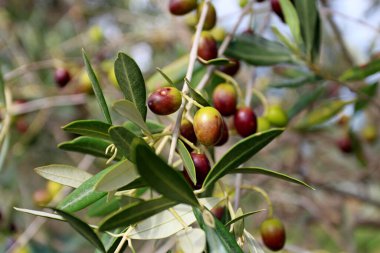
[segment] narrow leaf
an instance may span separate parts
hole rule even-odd
[[[356,103],[355,104],[355,112],[359,111],[365,108],[371,101],[376,96],[379,84],[378,82],[371,84],[360,89],[357,94],[358,95],[358,99]]]
[[[108,217],[103,220],[99,228],[100,231],[111,230],[120,227],[126,227],[136,223],[152,216],[175,205],[177,202],[168,199],[163,197],[159,198],[146,201],[139,203],[134,203],[112,214]]]
[[[166,81],[167,81],[170,86],[174,86],[174,82],[162,71],[164,70],[161,70],[161,69],[157,67],[156,69]]]
[[[273,26],[274,27],[271,27],[273,32],[279,40],[293,52],[298,52],[299,50],[299,49],[295,43],[291,41],[283,34],[281,32],[278,28]]]
[[[55,211],[60,215],[78,232],[88,241],[98,249],[102,251],[102,252],[106,252],[104,246],[101,241],[89,225],[84,222],[78,218],[64,211],[57,209],[52,209]]]
[[[260,209],[260,210],[249,212],[243,214],[239,216],[234,219],[231,220],[224,225],[227,227],[234,223],[251,215],[259,213],[266,210],[267,209]]]
[[[121,203],[120,202],[120,198],[115,197],[110,200],[106,200],[109,198],[106,196],[97,201],[92,205],[90,207],[88,212],[88,216],[91,217],[98,217],[108,215],[113,212],[117,211],[120,207]]]
[[[148,121],[147,119],[146,124],[151,134],[159,133],[163,131],[165,127],[157,122],[149,120]],[[123,127],[125,127],[126,128],[137,136],[143,136],[143,134],[140,127],[134,123],[130,121],[125,121],[127,122],[123,123]]]
[[[110,158],[113,154],[105,154],[105,152],[108,146],[113,143],[102,139],[100,139],[92,137],[82,136],[70,141],[61,143],[57,146],[61,149],[68,151],[72,151],[81,153],[88,154],[98,157],[106,158]],[[115,158],[115,160],[121,160],[122,156],[120,152],[118,152]]]
[[[29,209],[20,208],[16,207],[14,207],[15,210],[21,212],[34,215],[37,216],[47,218],[61,221],[65,221],[65,219],[60,215],[55,214],[46,212]]]
[[[147,112],[146,101],[146,94],[145,83],[141,71],[136,63],[132,58],[127,55],[123,53],[119,53],[114,65],[115,76],[116,76],[119,86],[124,95],[125,99],[131,102],[138,110],[143,120],[145,120]]]
[[[280,5],[286,22],[289,27],[294,39],[297,44],[298,45],[302,45],[302,41],[300,27],[300,22],[296,11],[293,5],[290,0],[280,0]]]
[[[93,69],[84,50],[82,50],[82,54],[88,75],[91,81],[94,92],[98,102],[104,115],[106,119],[109,124],[112,124],[111,116],[110,116],[107,104],[104,97],[103,93],[97,78]]]
[[[239,173],[256,174],[260,174],[269,176],[277,178],[283,180],[293,183],[297,184],[302,185],[313,190],[315,190],[313,187],[304,182],[300,180],[287,175],[282,173],[271,170],[266,169],[257,167],[252,167],[248,168],[238,168],[234,170],[231,171],[231,173]]]
[[[300,21],[301,33],[306,49],[306,53],[309,59],[312,63],[318,55],[320,46],[320,35],[321,31],[320,24],[320,19],[317,7],[317,1],[294,1],[297,13]]]
[[[237,253],[243,253],[243,252],[237,243],[233,235],[227,231],[227,230],[224,226],[219,220],[214,218],[215,227],[213,228],[207,225],[204,220],[201,211],[197,208],[193,208],[194,214],[201,228],[205,231],[206,235],[207,242],[209,249],[209,253],[228,253],[232,252]]]
[[[274,129],[254,134],[240,141],[230,148],[225,154],[213,167],[207,176],[203,184],[203,188],[206,188],[231,171],[237,168],[241,164],[248,160],[259,151],[263,148],[275,138],[280,135],[284,131],[281,129]]]
[[[84,208],[90,205],[98,200],[108,194],[104,192],[95,191],[95,185],[99,180],[101,178],[116,166],[118,166],[125,161],[121,161],[103,170],[92,177],[86,181],[82,184],[76,189],[68,195],[59,203],[58,208],[65,211],[70,212],[75,212]]]
[[[134,227],[129,230],[128,237],[132,239],[143,240],[152,240],[166,238],[173,235],[179,231],[183,230],[183,223],[189,226],[196,221],[196,219],[193,213],[191,206],[184,204],[179,204],[173,207],[173,209],[178,216],[176,217],[169,210],[165,210],[150,217],[138,223]],[[211,209],[217,205],[221,200],[220,198],[211,197],[209,198],[203,198],[199,199],[200,203],[206,207],[206,208]],[[177,218],[177,217],[181,217],[181,222]]]
[[[109,134],[114,143],[122,155],[126,157],[133,162],[132,158],[133,159],[131,155],[131,148],[132,142],[137,136],[135,135],[127,129],[123,127],[119,126],[114,126],[116,127],[111,127],[109,130]]]
[[[127,160],[125,160],[112,167],[109,171],[100,177],[99,181],[95,185],[95,190],[109,192],[114,191],[122,187],[127,185],[137,179],[139,175],[136,170],[134,164]]]
[[[56,182],[63,185],[69,186],[75,188],[79,187],[82,183],[89,179],[89,178],[93,176],[89,173],[81,169],[67,165],[57,164],[45,166],[34,168],[35,172],[46,179]]]
[[[184,168],[187,172],[190,178],[194,184],[195,186],[197,183],[195,166],[190,154],[186,147],[181,140],[178,140],[177,144],[177,148],[180,156],[181,156],[183,162]]]
[[[301,77],[294,79],[285,81],[277,83],[273,83],[268,86],[271,88],[297,88],[306,84],[311,84],[316,82],[320,80],[320,78],[313,75],[308,75],[306,76]]]
[[[112,126],[109,124],[101,121],[95,120],[78,120],[70,123],[62,127],[65,131],[81,135],[110,140],[108,133],[108,129]]]
[[[2,71],[1,72],[1,67],[0,70],[0,107],[4,107],[6,106],[5,89],[5,83]]]
[[[150,133],[149,129],[140,113],[137,109],[135,105],[131,102],[127,100],[119,100],[114,103],[112,107],[118,113],[122,116],[126,117],[129,120],[133,122],[137,125],[142,129],[148,133]]]
[[[198,206],[199,204],[190,186],[186,181],[183,175],[176,171],[158,156],[154,152],[151,148],[147,146],[145,142],[140,141],[136,141],[134,145],[134,156],[136,163],[137,170],[145,182],[158,192],[168,198],[181,203],[185,203],[194,206]]]
[[[194,100],[203,106],[210,106],[210,105],[206,99],[198,92],[193,88],[190,82],[186,79],[185,80],[188,86],[190,95]]]
[[[207,65],[214,65],[216,66],[225,65],[231,62],[230,61],[230,60],[226,58],[216,58],[209,60],[205,60],[199,57],[198,58],[198,59],[202,64]]]
[[[240,36],[237,36],[234,41],[230,44],[225,53],[226,56],[247,62],[248,64],[260,66],[274,65],[280,63],[289,63],[293,62],[293,58],[290,50],[285,47],[277,42],[270,41],[261,37],[257,35],[244,35]]]
[[[320,86],[314,90],[303,93],[297,101],[289,110],[287,114],[288,114],[289,119],[293,118],[295,116],[299,113],[306,108],[324,94],[325,90],[326,90],[324,86]]]
[[[124,186],[119,189],[118,190],[122,191],[134,189],[146,187],[148,186],[144,180],[140,177],[136,179],[130,183]]]
[[[340,81],[357,81],[365,79],[367,77],[380,71],[380,58],[378,58],[371,61],[366,64],[360,66],[356,66],[345,71],[339,78]]]
[[[335,116],[347,105],[354,102],[354,101],[333,100],[331,101],[326,101],[321,105],[309,113],[307,115],[304,119],[300,120],[302,121],[296,125],[297,128],[302,129],[313,127],[323,123],[327,121]]]

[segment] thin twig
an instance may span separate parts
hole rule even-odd
[[[206,0],[204,5],[202,11],[196,30],[194,40],[191,48],[188,67],[185,79],[191,81],[195,63],[197,59],[197,53],[200,39],[204,24],[206,19],[206,15],[209,7],[210,0]],[[172,164],[179,134],[179,131],[183,113],[185,109],[187,101],[183,96],[182,98],[182,102],[181,106],[178,111],[176,122],[175,126],[173,130],[173,135],[169,152],[168,164]],[[185,95],[188,91],[188,86],[185,80],[184,82],[182,92]]]

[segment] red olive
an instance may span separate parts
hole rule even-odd
[[[196,9],[197,5],[197,1],[195,0],[170,0],[169,5],[169,11],[174,15],[184,15],[190,12],[195,9]]]
[[[59,68],[55,70],[54,75],[54,79],[57,85],[61,88],[65,87],[70,80],[71,80],[71,76],[68,70],[64,68]]]
[[[181,122],[180,130],[180,134],[188,140],[194,144],[196,144],[197,140],[197,138],[194,131],[193,125],[189,120],[185,119],[184,118]]]
[[[251,108],[247,107],[242,107],[237,110],[234,116],[234,122],[235,128],[241,137],[246,137],[252,134],[256,133],[257,127],[257,120],[256,116],[254,112]]]
[[[229,59],[230,61],[230,63],[226,65],[224,65],[218,68],[220,71],[231,76],[234,76],[239,71],[240,67],[240,62],[238,60],[234,59]]]
[[[234,114],[236,110],[237,100],[237,93],[233,85],[226,83],[222,83],[217,86],[214,90],[212,95],[214,107],[224,116],[229,116]]]
[[[217,58],[218,54],[217,44],[213,36],[208,32],[202,32],[199,42],[197,53],[199,57],[207,61],[212,59]]]
[[[192,151],[191,156],[195,167],[196,173],[197,184],[195,186],[189,177],[186,170],[184,170],[184,175],[187,180],[192,186],[195,189],[199,189],[201,188],[204,181],[211,168],[208,160],[205,154],[201,154],[193,152]]]
[[[225,144],[228,140],[229,138],[229,134],[228,127],[225,121],[223,120],[222,134],[220,135],[222,135],[220,139],[215,145],[216,146],[221,146]]]
[[[347,136],[347,137],[342,138],[337,141],[337,144],[340,150],[344,153],[351,153],[353,150],[351,139]]]

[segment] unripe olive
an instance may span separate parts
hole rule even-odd
[[[209,161],[205,154],[201,154],[193,152],[190,154],[193,161],[195,167],[196,173],[197,184],[195,186],[188,175],[186,170],[184,170],[184,175],[187,180],[192,186],[195,189],[199,189],[201,188],[204,181],[211,168],[210,165]]]
[[[257,132],[262,132],[270,129],[270,122],[264,117],[258,117],[257,120]]]
[[[279,219],[275,218],[270,218],[268,219],[267,219],[261,224],[260,229],[261,236],[264,243],[267,247],[273,251],[277,251],[281,250],[284,246],[286,240],[286,236],[285,229],[282,223]]]
[[[229,138],[229,134],[228,127],[225,121],[223,119],[223,123],[221,136],[220,140],[214,145],[217,146],[221,146],[225,144],[228,140]]]
[[[161,87],[163,88],[159,88],[151,94],[148,98],[148,105],[151,111],[156,114],[161,115],[168,115],[178,110],[181,105],[182,99],[181,93],[177,88],[173,87]]]
[[[218,42],[220,42],[224,40],[226,36],[226,34],[225,30],[221,27],[214,27],[210,32],[214,39]]]
[[[235,112],[234,119],[234,123],[236,131],[238,132],[240,136],[245,137],[246,137],[255,133],[256,133],[257,127],[257,120],[256,116],[254,112],[251,108],[247,107],[241,107]]]
[[[208,32],[202,32],[199,42],[197,53],[199,57],[207,61],[212,59],[217,58],[218,54],[217,44],[215,40],[212,35]]]
[[[217,20],[217,16],[215,8],[213,4],[211,3],[207,3],[209,4],[208,9],[206,16],[205,23],[204,22],[203,30],[211,30],[215,25]],[[205,3],[204,2],[200,4],[199,4],[197,9],[197,13],[198,21]]]
[[[361,132],[363,139],[370,143],[372,143],[376,141],[378,135],[377,132],[377,128],[373,125],[366,125],[362,130]]]
[[[234,114],[236,110],[237,100],[237,93],[233,85],[226,83],[222,83],[217,86],[214,90],[212,95],[214,107],[224,116],[229,116]]]
[[[52,196],[54,196],[62,189],[62,185],[56,182],[52,181],[49,180],[47,183],[46,188],[47,192]]]
[[[197,138],[194,131],[193,125],[190,121],[186,119],[182,119],[180,127],[180,134],[188,140],[194,144],[196,144],[197,140]]]
[[[353,150],[352,142],[350,138],[347,136],[344,137],[338,140],[337,141],[336,143],[338,147],[343,153],[347,153],[347,154],[352,152]]]
[[[197,8],[197,1],[195,0],[170,0],[169,3],[169,11],[174,15],[183,15],[188,13]]]
[[[288,117],[286,113],[281,107],[277,105],[274,105],[269,107],[265,115],[266,119],[270,122],[271,125],[279,127],[283,127],[287,125],[288,121]]]
[[[199,142],[206,146],[215,145],[220,140],[222,132],[223,122],[222,116],[220,114],[215,108],[211,107],[205,107],[200,109],[195,113],[194,118],[194,128],[195,134]]]
[[[71,79],[71,76],[68,70],[64,68],[57,68],[54,73],[54,79],[57,85],[61,88],[65,87]]]
[[[240,68],[240,62],[238,60],[234,59],[229,59],[230,61],[230,63],[226,65],[221,66],[217,69],[224,73],[229,75],[232,76],[236,75]]]

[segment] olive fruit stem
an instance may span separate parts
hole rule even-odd
[[[271,201],[267,193],[262,188],[255,186],[246,185],[242,185],[241,188],[242,189],[246,189],[258,192],[260,194],[261,194],[267,203],[268,207],[268,213],[267,217],[270,218],[274,217],[273,216],[273,206]]]
[[[267,111],[268,105],[267,99],[265,97],[260,91],[256,89],[252,89],[252,94],[256,96],[260,101],[263,106],[263,113],[261,114],[265,115]]]
[[[205,4],[202,10],[199,21],[197,25],[195,34],[190,53],[189,62],[185,78],[191,82],[192,75],[194,68],[195,63],[197,59],[197,52],[202,30],[205,22],[210,0],[205,0]],[[186,104],[186,100],[182,95],[182,102],[177,115],[176,122],[175,126],[173,130],[173,134],[170,148],[169,152],[168,163],[170,165],[172,164],[179,134],[180,126],[182,118],[182,115],[185,109]],[[185,95],[188,91],[188,87],[186,81],[184,81],[182,92]]]
[[[183,93],[182,92],[182,96],[190,103],[191,103],[200,108],[203,108],[204,106],[200,104],[192,98],[189,96]]]
[[[184,137],[183,136],[179,136],[179,137],[182,141],[188,145],[194,150],[198,153],[200,152],[200,149],[197,147],[190,141]]]
[[[253,87],[256,77],[256,70],[253,66],[252,69],[251,75],[247,83],[246,92],[245,100],[245,104],[248,108],[249,107],[251,102],[252,97],[251,93],[252,94]]]

